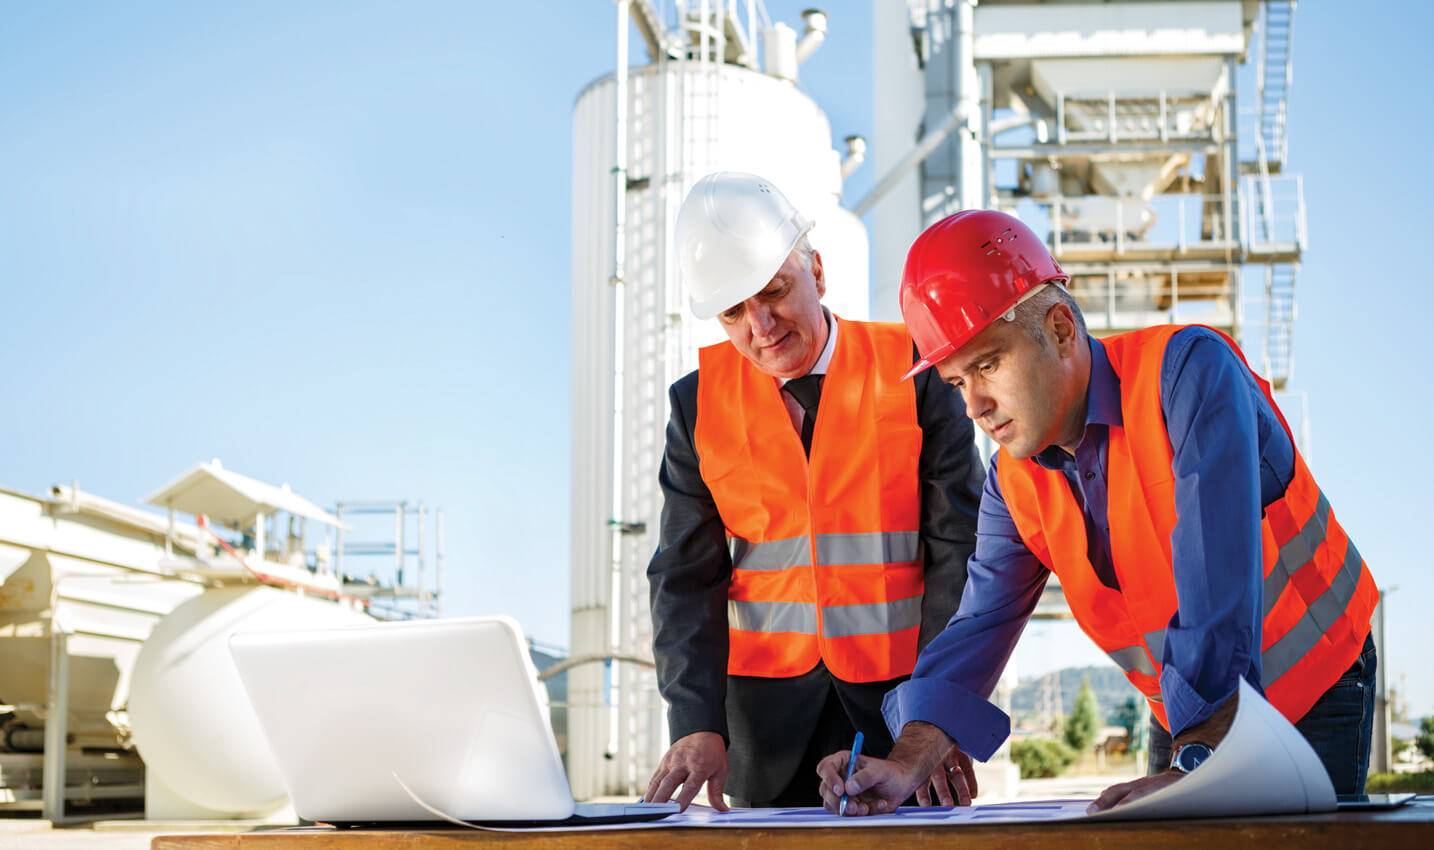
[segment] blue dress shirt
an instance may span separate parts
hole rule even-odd
[[[1218,335],[1203,327],[1179,330],[1169,341],[1161,367],[1161,404],[1173,453],[1177,523],[1172,534],[1173,571],[1179,606],[1167,629],[1162,658],[1161,691],[1172,735],[1204,720],[1236,690],[1241,675],[1259,684],[1263,577],[1261,522],[1263,508],[1282,495],[1293,473],[1294,448],[1278,417],[1241,360]],[[888,693],[882,711],[894,736],[910,721],[925,721],[944,729],[969,755],[985,761],[1009,735],[1009,718],[988,701],[1050,574],[1024,545],[1001,493],[996,471],[999,454],[992,457],[981,501],[976,546],[959,610],[944,630],[922,651],[910,680]],[[1041,466],[1062,472],[1085,516],[1091,563],[1101,581],[1114,589],[1120,586],[1111,560],[1107,492],[1108,429],[1123,426],[1119,381],[1099,340],[1090,338],[1091,366],[1085,433],[1073,456],[1053,445],[1033,457]]]

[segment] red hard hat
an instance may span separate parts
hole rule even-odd
[[[921,358],[902,379],[908,379],[946,358],[972,339],[998,317],[1010,311],[1027,292],[1049,281],[1068,282],[1068,278],[1040,240],[1019,218],[989,210],[967,210],[953,214],[926,229],[909,248],[899,292],[900,310]]]

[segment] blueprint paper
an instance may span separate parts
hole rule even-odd
[[[1090,816],[1085,812],[1092,800],[1017,801],[983,806],[940,808],[904,807],[889,815],[841,817],[816,808],[735,809],[725,814],[694,803],[685,812],[647,823],[539,828],[554,831],[671,828],[771,828],[959,826],[1005,823],[1022,824],[1053,822],[1176,819],[1327,812],[1337,810],[1336,794],[1321,761],[1297,729],[1242,679],[1239,686],[1239,704],[1229,732],[1208,760],[1189,775],[1141,799]]]
[[[1320,759],[1296,728],[1242,678],[1236,715],[1229,732],[1205,764],[1177,782],[1143,798],[1096,815],[1091,819],[1107,820],[1214,817],[1225,816],[1327,812],[1336,811],[1337,799],[1332,783]]]
[[[821,808],[768,808],[734,809],[725,813],[697,804],[690,805],[686,812],[670,815],[660,820],[636,823],[516,828],[463,824],[472,828],[516,832],[543,831],[599,831],[665,828],[798,828],[959,826],[969,824],[1026,823],[1083,819],[1090,799],[1045,801],[1020,801],[973,807],[902,807],[893,814],[857,817],[844,817],[829,813]]]

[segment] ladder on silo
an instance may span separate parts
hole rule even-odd
[[[1257,64],[1257,94],[1256,101],[1257,123],[1255,135],[1259,181],[1256,195],[1257,213],[1255,219],[1263,228],[1262,238],[1266,241],[1273,239],[1274,221],[1273,201],[1270,176],[1281,171],[1287,154],[1288,141],[1286,131],[1289,93],[1292,81],[1292,35],[1294,0],[1272,0],[1265,3],[1262,31],[1262,45]]]
[[[1293,326],[1296,314],[1295,285],[1297,274],[1297,263],[1272,263],[1266,266],[1266,345],[1264,371],[1270,382],[1276,389],[1283,388],[1292,375]]]
[[[1257,81],[1257,107],[1259,118],[1257,142],[1262,152],[1261,158],[1278,171],[1286,160],[1287,140],[1286,130],[1289,92],[1292,80],[1292,31],[1295,0],[1270,0],[1263,5],[1265,13]]]
[[[1276,226],[1271,174],[1282,172],[1288,149],[1287,125],[1288,101],[1292,80],[1292,43],[1295,0],[1267,0],[1264,5],[1261,47],[1257,67],[1257,123],[1255,135],[1258,173],[1253,221],[1248,222],[1250,241],[1259,240],[1268,243],[1274,240]],[[1283,387],[1292,374],[1293,325],[1295,316],[1295,282],[1299,265],[1294,262],[1271,262],[1266,267],[1265,375],[1276,388]],[[1262,232],[1257,235],[1252,231],[1258,225]]]

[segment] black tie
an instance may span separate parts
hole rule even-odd
[[[800,435],[805,452],[809,458],[815,421],[819,404],[823,374],[811,374],[787,382],[783,388],[803,407],[804,415]]]

